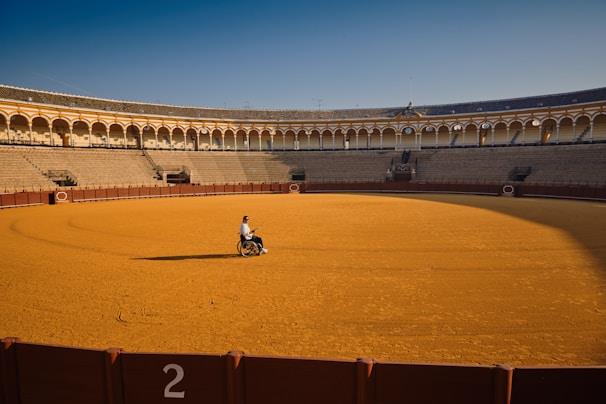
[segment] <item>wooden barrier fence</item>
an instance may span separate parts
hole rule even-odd
[[[71,403],[104,404],[172,403],[237,404],[301,404],[305,403],[328,404],[450,403],[457,404],[606,403],[606,367],[541,368],[496,366],[383,363],[368,359],[344,361],[246,356],[239,352],[217,355],[130,353],[118,349],[95,350],[28,344],[13,338],[4,338],[0,350],[0,404]]]
[[[199,185],[187,184],[157,187],[121,187],[94,189],[70,189],[50,191],[8,193],[0,195],[0,208],[16,207],[71,202],[80,202],[127,199],[184,196],[195,196],[252,193],[272,193],[305,192],[311,193],[328,192],[367,192],[438,193],[453,193],[487,195],[501,195],[599,200],[606,200],[606,187],[531,185],[519,184],[511,185],[443,183],[374,182],[360,183],[273,183],[221,184]]]

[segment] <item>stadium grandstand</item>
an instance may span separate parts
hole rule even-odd
[[[532,97],[442,105],[324,111],[298,110],[250,110],[186,107],[112,100],[34,90],[2,85],[0,89],[0,189],[4,192],[127,186],[162,186],[170,184],[217,184],[311,182],[315,183],[407,181],[413,183],[458,183],[560,185],[585,185],[603,187],[606,182],[606,88]]]

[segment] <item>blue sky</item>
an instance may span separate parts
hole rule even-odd
[[[411,97],[416,105],[526,96],[606,86],[606,1],[549,1],[371,1],[177,1],[27,1],[2,0],[0,83],[101,97],[197,106],[278,108],[345,108],[406,105]]]

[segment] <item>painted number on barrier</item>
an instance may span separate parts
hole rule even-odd
[[[164,373],[168,374],[169,370],[175,370],[176,375],[172,381],[167,384],[164,390],[164,398],[181,398],[181,399],[185,397],[185,391],[171,391],[172,388],[181,381],[183,380],[184,376],[184,372],[183,368],[179,365],[175,364],[167,364],[163,369]]]

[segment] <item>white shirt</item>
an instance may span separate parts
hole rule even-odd
[[[243,222],[240,227],[240,234],[245,237],[246,240],[248,240],[252,239],[252,235],[249,228],[248,224]]]

